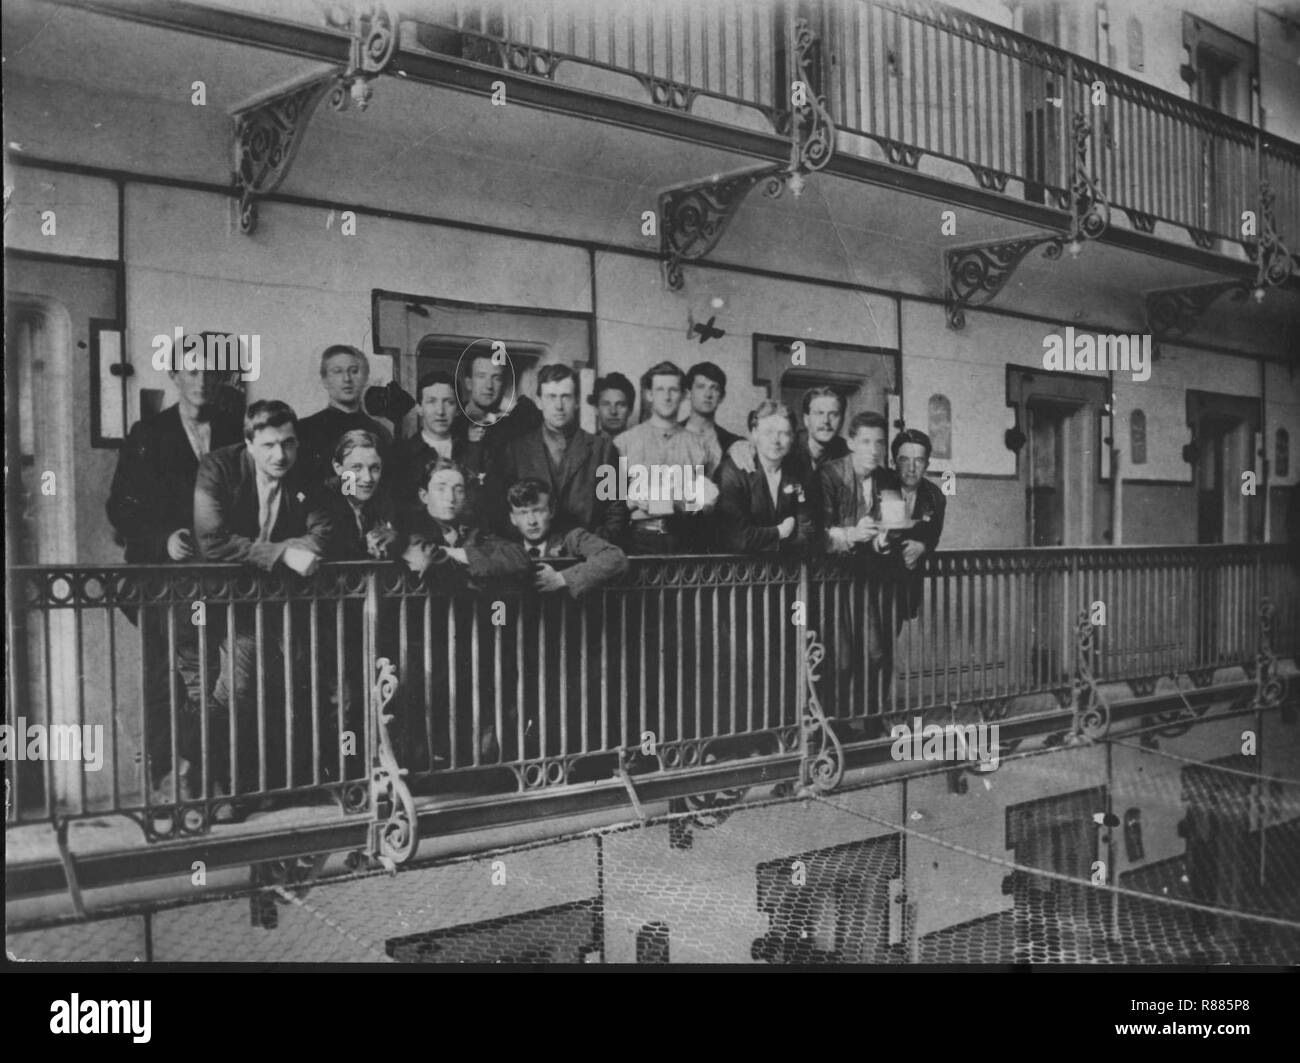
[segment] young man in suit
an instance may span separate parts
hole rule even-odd
[[[523,479],[512,485],[507,493],[511,523],[519,534],[534,569],[533,587],[540,593],[567,592],[570,597],[576,599],[618,578],[628,570],[628,560],[623,551],[603,538],[581,528],[570,528],[566,533],[553,525],[555,514],[550,485],[539,479]],[[544,561],[554,557],[574,557],[583,559],[580,564],[558,571]]]
[[[484,597],[501,595],[514,624],[519,606],[516,593],[530,577],[531,562],[522,545],[490,535],[465,520],[466,470],[437,454],[427,461],[418,496],[425,509],[408,517],[406,549],[402,559],[434,596],[425,625],[423,608],[407,613],[412,646],[490,646],[503,632],[492,624],[485,608],[468,609],[455,599],[470,595]],[[461,767],[495,759],[498,750],[492,713],[475,728],[475,707],[481,698],[489,705],[502,696],[492,666],[492,653],[449,652],[427,702],[416,691],[408,691],[410,710],[402,728],[407,738],[407,760],[416,767]],[[426,738],[432,739],[432,747],[424,749]]]
[[[554,363],[539,370],[539,400],[543,421],[536,429],[505,442],[497,461],[495,481],[506,486],[528,478],[548,484],[548,495],[554,507],[556,530],[563,533],[578,527],[612,542],[620,542],[628,526],[628,508],[625,500],[597,498],[597,484],[601,468],[617,469],[617,450],[611,441],[582,430],[578,424],[578,379],[572,368]],[[503,531],[512,522],[508,505],[497,519]]]
[[[298,460],[297,420],[292,408],[279,400],[261,400],[249,406],[244,419],[244,442],[209,453],[200,463],[194,496],[194,517],[198,556],[201,561],[241,563],[268,572],[289,570],[303,576],[312,574],[326,555],[334,531],[321,490],[307,479]],[[236,607],[234,639],[225,640],[226,618],[209,607],[205,627],[221,641],[219,676],[208,700],[210,756],[217,788],[225,783],[227,720],[233,700],[243,742],[236,765],[231,765],[230,791],[253,788],[258,760],[257,663],[259,645],[264,652],[263,675],[268,690],[273,689],[278,670],[270,661],[275,649],[295,663],[301,646],[286,647],[278,606],[263,612],[263,639],[258,641],[252,607]],[[286,722],[267,714],[269,786],[282,783],[283,756],[278,754]],[[197,655],[182,662],[192,711],[198,711],[204,698]],[[309,741],[296,747],[308,751]]]
[[[849,429],[849,455],[826,462],[819,471],[819,491],[826,548],[830,554],[852,557],[856,563],[852,603],[844,601],[836,617],[834,702],[840,715],[867,715],[877,721],[886,699],[892,665],[893,624],[882,619],[891,599],[883,585],[888,570],[880,555],[888,540],[882,533],[881,508],[885,492],[900,490],[898,480],[885,464],[887,420],[876,412],[864,412],[854,416]],[[856,604],[865,600],[865,616]]]
[[[782,403],[766,401],[749,414],[748,424],[757,459],[757,469],[743,472],[729,457],[725,457],[718,473],[719,493],[717,508],[722,544],[726,550],[742,553],[762,553],[787,552],[812,545],[815,537],[815,516],[809,491],[793,450],[796,429],[792,411]]]
[[[533,588],[539,596],[523,602],[522,623],[515,637],[522,637],[525,676],[524,725],[518,728],[518,706],[512,703],[506,715],[505,744],[508,757],[518,755],[520,735],[525,755],[571,753],[600,747],[602,734],[600,713],[593,708],[601,703],[599,680],[581,673],[582,653],[571,651],[566,659],[552,659],[549,652],[563,643],[575,650],[584,644],[583,610],[566,606],[560,595],[576,601],[625,574],[630,564],[622,550],[597,535],[577,527],[562,531],[553,526],[555,511],[549,483],[538,479],[525,479],[513,484],[507,493],[511,524],[521,539],[533,567]],[[567,706],[568,749],[560,749],[558,719],[551,714],[547,748],[540,748],[540,713],[562,704]],[[606,638],[616,631],[617,620],[600,603],[598,622],[593,612],[591,630],[604,630]],[[581,559],[578,564],[558,570],[547,561],[560,557]],[[586,721],[582,718],[583,683],[590,684],[585,701],[590,708]],[[544,654],[549,663],[545,671],[538,666]],[[544,677],[550,689],[537,690]],[[517,690],[517,683],[507,683],[507,691]],[[617,723],[611,718],[611,733],[617,733]]]
[[[385,475],[400,510],[417,514],[425,509],[419,498],[421,478],[430,459],[437,455],[466,469],[473,446],[463,434],[454,431],[460,412],[454,377],[448,372],[434,371],[424,375],[418,382],[417,391],[420,431],[393,447],[392,469]],[[481,516],[482,496],[488,488],[486,473],[475,474],[467,470],[466,499],[464,519],[471,524],[478,523]]]
[[[530,560],[521,546],[486,533],[465,519],[466,472],[459,466],[437,454],[426,463],[418,496],[425,510],[410,517],[407,529],[408,545],[402,557],[411,571],[422,576],[426,584],[446,594],[487,591],[501,585],[508,587],[521,585],[530,573]]]
[[[133,426],[121,450],[106,509],[128,563],[166,564],[192,560],[195,554],[193,505],[195,486],[200,460],[213,450],[239,442],[243,428],[237,416],[217,409],[216,393],[226,374],[200,369],[179,368],[167,374],[177,391],[177,403]],[[147,769],[156,804],[193,798],[188,782],[188,763],[176,775],[172,774],[170,710],[176,673],[170,654],[166,609],[144,607],[139,618],[143,663]],[[194,724],[181,699],[178,703],[178,745],[190,749],[193,740],[183,732]],[[183,616],[175,628],[177,643],[188,643],[192,654],[197,646],[194,626]],[[138,622],[133,608],[127,614],[132,623]]]
[[[917,617],[922,603],[923,582],[920,566],[921,558],[936,551],[943,530],[947,500],[938,486],[926,478],[932,447],[930,437],[918,429],[905,429],[896,436],[891,446],[895,467],[900,483],[906,518],[915,522],[912,527],[899,533],[889,551],[903,570],[899,584],[898,625]]]

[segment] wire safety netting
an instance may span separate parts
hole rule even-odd
[[[750,799],[737,805],[689,808],[555,838],[400,867],[396,873],[345,869],[336,855],[253,866],[249,885],[185,901],[136,905],[76,923],[9,928],[6,950],[15,958],[47,960],[478,963],[681,962],[1021,964],[1030,963],[1294,964],[1300,961],[1300,780],[1264,773],[1254,756],[1187,758],[1134,738],[1006,756],[994,772],[952,766],[833,792]]]

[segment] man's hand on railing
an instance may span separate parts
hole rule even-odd
[[[908,540],[903,543],[902,555],[905,567],[910,570],[914,569],[926,551],[926,544],[916,540]]]
[[[565,590],[566,583],[562,575],[549,565],[539,564],[534,571],[534,585],[537,591],[544,593],[550,593]]]
[[[366,534],[367,552],[373,557],[379,560],[387,560],[391,555],[392,549],[397,542],[399,537],[395,528],[389,522],[378,525]]]
[[[174,561],[183,561],[192,559],[195,555],[195,546],[192,531],[187,528],[181,528],[171,533],[167,541],[167,552],[170,559]]]
[[[284,564],[299,575],[306,577],[314,573],[320,567],[321,559],[308,540],[295,539],[290,540],[283,553],[282,558]]]

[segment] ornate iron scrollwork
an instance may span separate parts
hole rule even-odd
[[[1260,186],[1260,202],[1258,224],[1259,237],[1245,244],[1245,248],[1251,260],[1258,264],[1255,288],[1257,292],[1284,284],[1291,277],[1294,267],[1291,253],[1277,230],[1273,206],[1276,197],[1268,180],[1262,180]]]
[[[1286,685],[1283,678],[1275,674],[1276,658],[1271,646],[1273,626],[1276,608],[1272,600],[1266,597],[1261,600],[1259,611],[1259,647],[1255,659],[1255,680],[1256,690],[1252,707],[1258,710],[1271,709],[1282,701]]]
[[[688,112],[699,94],[698,90],[688,85],[648,75],[637,77],[656,105],[683,112]]]
[[[805,629],[805,678],[807,699],[802,715],[800,784],[819,793],[826,793],[836,788],[842,780],[845,768],[842,747],[823,711],[817,694],[817,684],[820,678],[819,669],[825,657],[825,646],[817,641],[816,632]]]
[[[949,326],[960,331],[965,325],[965,308],[982,306],[992,301],[1002,289],[1026,256],[1037,247],[1047,245],[1044,254],[1048,258],[1059,258],[1065,241],[1059,234],[991,243],[945,251],[947,279],[947,317]]]
[[[316,77],[235,115],[236,167],[236,186],[240,193],[239,210],[241,231],[247,235],[255,230],[258,218],[255,196],[273,192],[286,177],[300,144],[302,135],[312,114],[322,98],[334,87],[338,75],[332,74]]]
[[[812,83],[812,61],[817,39],[808,20],[800,18],[796,20],[794,33],[795,61],[799,79],[807,90],[803,104],[795,106],[791,126],[791,153],[788,169],[793,193],[797,196],[800,192],[803,177],[824,168],[834,153],[835,127],[826,104],[826,99]]]
[[[887,138],[877,138],[878,142],[885,151],[886,157],[891,164],[906,167],[914,170],[918,168],[920,158],[923,153],[922,149]]]
[[[1146,296],[1146,314],[1148,327],[1156,341],[1175,340],[1184,336],[1194,328],[1199,318],[1219,296],[1229,291],[1235,291],[1238,301],[1244,299],[1249,290],[1243,281],[1231,281],[1148,292]]]
[[[666,282],[671,290],[680,290],[683,283],[682,263],[702,259],[714,249],[743,200],[757,184],[764,184],[764,194],[773,199],[781,195],[787,186],[796,197],[801,194],[807,175],[825,168],[834,153],[835,129],[824,98],[812,84],[812,53],[817,39],[806,19],[797,20],[793,39],[797,80],[807,89],[802,103],[793,104],[788,119],[791,148],[788,162],[714,177],[704,181],[670,190],[660,195],[661,248]],[[694,97],[683,97],[682,102],[687,109]],[[670,97],[677,88],[665,81]],[[676,106],[671,99],[664,102]]]
[[[1092,126],[1083,115],[1076,113],[1073,117],[1073,131],[1075,146],[1075,160],[1074,175],[1071,186],[1070,208],[1073,216],[1071,240],[1085,239],[1094,240],[1100,237],[1109,226],[1110,206],[1098,180],[1094,177],[1088,164],[1088,141],[1092,134]]]
[[[389,66],[397,46],[397,22],[384,6],[376,5],[353,24],[349,64],[345,69],[314,76],[235,112],[235,188],[239,195],[239,225],[242,233],[251,234],[257,228],[258,210],[255,197],[267,195],[277,189],[288,174],[309,121],[322,98],[328,93],[332,108],[344,111],[351,101],[364,111],[374,93],[370,83]]]
[[[407,772],[398,765],[387,728],[393,717],[384,711],[394,695],[398,685],[397,669],[388,658],[381,658],[376,662],[377,676],[372,693],[373,719],[377,741],[371,772],[371,794],[375,820],[371,826],[368,855],[391,871],[411,857],[419,845],[418,818],[411,793],[404,779]]]
[[[1004,192],[1010,176],[1003,172],[971,163],[969,167],[981,188],[993,191]]]
[[[1081,612],[1076,628],[1076,666],[1072,689],[1073,725],[1071,735],[1076,740],[1098,740],[1106,736],[1110,725],[1110,709],[1093,675],[1091,659],[1094,647],[1093,643],[1094,629],[1086,610]]]
[[[1155,215],[1128,208],[1125,212],[1133,226],[1137,231],[1150,234],[1154,232],[1157,219]]]
[[[665,257],[665,274],[668,285],[672,290],[679,290],[683,285],[682,262],[701,259],[715,248],[743,200],[756,185],[765,183],[765,195],[778,197],[784,189],[783,167],[770,165],[663,192],[659,200],[662,251]]]

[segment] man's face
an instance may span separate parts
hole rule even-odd
[[[658,417],[671,420],[676,419],[682,396],[681,379],[674,375],[660,375],[652,378],[648,395],[652,411]]]
[[[689,395],[690,404],[693,412],[705,417],[712,417],[723,399],[725,393],[723,388],[716,382],[701,375],[697,375],[692,384]]]
[[[548,495],[542,495],[537,503],[524,507],[511,507],[510,519],[512,524],[530,544],[543,541],[549,533],[553,515]]]
[[[469,380],[469,398],[481,411],[496,411],[504,394],[505,384],[505,366],[493,364],[491,357],[480,357],[475,359],[472,365]]]
[[[843,421],[843,415],[840,404],[835,398],[819,396],[812,400],[808,412],[804,417],[804,422],[810,438],[824,446],[839,434]]]
[[[445,523],[455,523],[463,510],[465,501],[465,485],[463,476],[455,469],[442,469],[432,474],[427,486],[419,491],[420,498],[430,516]]]
[[[773,414],[759,420],[750,436],[759,456],[768,461],[779,463],[788,455],[793,444],[793,433],[786,417],[780,414]]]
[[[860,475],[866,475],[883,464],[885,449],[885,433],[883,429],[874,427],[864,427],[859,429],[849,441],[850,450],[853,456],[853,463],[856,470]]]
[[[542,384],[539,391],[539,399],[543,418],[546,425],[556,431],[565,429],[571,425],[577,413],[576,394],[576,381],[572,378]]]
[[[376,450],[372,448],[359,446],[353,448],[346,456],[343,463],[334,462],[334,470],[342,482],[341,487],[344,492],[359,502],[365,502],[373,497],[381,479],[383,467],[382,460]]]
[[[354,405],[360,401],[368,381],[369,370],[367,361],[350,354],[342,353],[330,357],[323,365],[323,384],[331,403],[346,406]]]
[[[422,393],[420,411],[422,428],[430,434],[440,439],[448,436],[457,411],[458,405],[453,387],[449,384],[439,383],[425,387]]]
[[[257,430],[247,445],[256,467],[265,477],[275,480],[281,479],[294,465],[298,450],[298,441],[295,427],[292,423],[276,427],[264,427]]]
[[[211,404],[214,400],[223,375],[218,372],[209,372],[199,369],[183,369],[174,371],[169,374],[178,394],[183,401],[196,408],[201,408]]]
[[[917,485],[924,477],[928,464],[928,458],[925,447],[918,443],[906,443],[900,447],[896,461],[897,470],[904,487],[910,491],[915,489]]]
[[[617,434],[626,430],[630,413],[630,404],[624,392],[618,389],[607,389],[598,396],[597,410],[600,429],[612,435]]]

